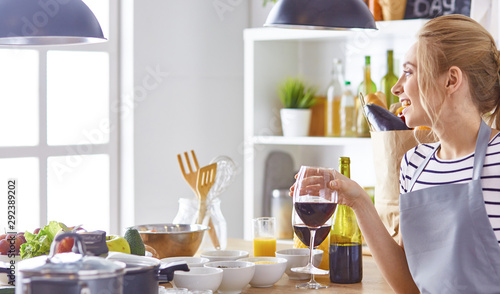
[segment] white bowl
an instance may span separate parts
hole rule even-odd
[[[20,255],[16,255],[13,259],[11,258],[7,255],[0,255],[0,267],[6,268],[10,268],[11,263],[11,259],[12,260],[14,260],[16,268],[17,269],[19,265],[18,265],[21,260],[21,259]],[[3,273],[0,273],[0,286],[8,286],[9,278],[6,273],[1,272]]]
[[[253,277],[251,281],[249,282],[252,287],[270,287],[280,280],[285,272],[287,265],[287,259],[283,258],[275,257],[250,257],[237,260],[240,261],[245,261],[255,263],[255,272]]]
[[[217,261],[213,262],[205,263],[204,267],[223,269],[223,276],[222,281],[218,289],[218,293],[231,294],[237,294],[241,292],[249,283],[254,276],[255,268],[255,263],[250,262],[238,261]]]
[[[214,292],[218,289],[222,281],[223,277],[223,270],[218,268],[200,267],[195,267],[190,269],[190,271],[175,271],[173,281],[177,288],[186,288],[192,291],[195,290],[210,290]]]
[[[185,257],[172,257],[164,258],[160,260],[163,263],[167,263],[179,261],[183,261],[187,263],[187,264],[190,268],[197,267],[202,267],[205,263],[209,262],[209,258],[184,256]]]
[[[249,252],[240,250],[212,250],[210,251],[206,251],[201,253],[200,256],[205,258],[209,258],[210,262],[217,261],[221,261],[232,260],[234,261],[241,258],[245,258],[249,256]]]
[[[308,262],[309,258],[309,249],[305,248],[292,248],[290,249],[286,249],[280,250],[276,252],[276,257],[285,258],[287,261],[287,266],[285,272],[290,280],[306,280],[310,279],[310,275],[301,273],[292,272],[290,268],[306,266]],[[323,255],[323,251],[319,249],[314,249],[313,254],[313,265],[317,267],[321,264],[322,259]]]

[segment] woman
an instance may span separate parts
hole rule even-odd
[[[406,153],[401,163],[400,186],[400,221],[401,239],[399,245],[392,239],[382,223],[369,197],[358,184],[336,172],[336,180],[330,182],[330,187],[339,192],[339,203],[352,207],[357,217],[362,232],[374,258],[387,281],[396,293],[489,293],[500,293],[500,145],[499,124],[500,82],[499,78],[500,58],[494,41],[490,34],[474,20],[460,15],[447,15],[430,20],[420,31],[417,42],[407,53],[402,75],[392,90],[402,101],[406,100],[412,103],[403,111],[409,127],[426,126],[431,127],[439,139],[439,143],[419,145]],[[481,120],[487,115],[487,121],[497,121],[494,130]]]

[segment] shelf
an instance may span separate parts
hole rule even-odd
[[[294,137],[272,136],[254,136],[252,139],[252,143],[258,145],[297,145],[320,146],[333,146],[337,145],[341,146],[350,145],[357,145],[371,142],[370,141],[370,138],[359,138],[337,137]]]
[[[361,83],[365,55],[372,55],[371,66],[372,80],[379,81],[387,71],[387,49],[393,49],[395,60],[402,60],[404,55],[415,42],[419,30],[429,19],[404,20],[376,22],[378,30],[352,30],[348,31],[330,30],[307,30],[272,28],[253,28],[244,30],[244,46],[245,50],[244,71],[244,142],[243,146],[244,162],[244,200],[245,238],[250,238],[252,230],[249,220],[256,216],[263,216],[269,206],[269,192],[272,188],[289,185],[288,180],[280,178],[281,173],[287,178],[289,173],[280,171],[296,170],[303,163],[319,166],[337,166],[339,156],[346,156],[351,158],[352,177],[362,186],[375,186],[375,171],[371,138],[341,137],[281,137],[280,111],[282,107],[277,94],[277,86],[288,76],[302,76],[307,83],[315,86],[322,91],[327,88],[330,77],[332,58],[340,58],[344,66],[344,76],[353,86]],[[267,161],[272,153],[284,156],[273,161]]]

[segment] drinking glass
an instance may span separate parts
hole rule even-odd
[[[274,257],[276,250],[276,217],[260,217],[253,219],[253,241],[254,255],[255,257],[266,256]]]
[[[331,224],[331,218],[336,208],[338,199],[336,191],[332,190],[328,187],[328,183],[334,179],[332,168],[305,166],[301,166],[295,184],[293,196],[294,209],[298,217],[309,230],[310,234],[309,243],[310,254],[308,264],[304,267],[294,268],[290,269],[295,272],[304,273],[315,275],[324,275],[329,273],[327,271],[314,267],[312,263],[312,254],[315,243],[316,232],[325,225]],[[317,283],[308,284],[304,287],[308,288],[317,289],[318,287]]]
[[[297,237],[305,246],[310,247],[310,230],[303,222],[297,214],[294,208],[293,210],[292,215],[292,225],[294,232]],[[333,218],[329,218],[329,220],[322,226],[316,230],[314,241],[313,248],[317,248],[326,238],[330,232]],[[316,289],[327,288],[328,286],[316,282],[314,274],[311,274],[310,280],[306,283],[301,284],[297,284],[296,287],[302,289]],[[327,273],[329,271],[324,271]]]

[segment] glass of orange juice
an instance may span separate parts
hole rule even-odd
[[[266,256],[270,256],[274,258],[276,250],[276,217],[260,217],[253,219],[253,241],[254,257]]]

